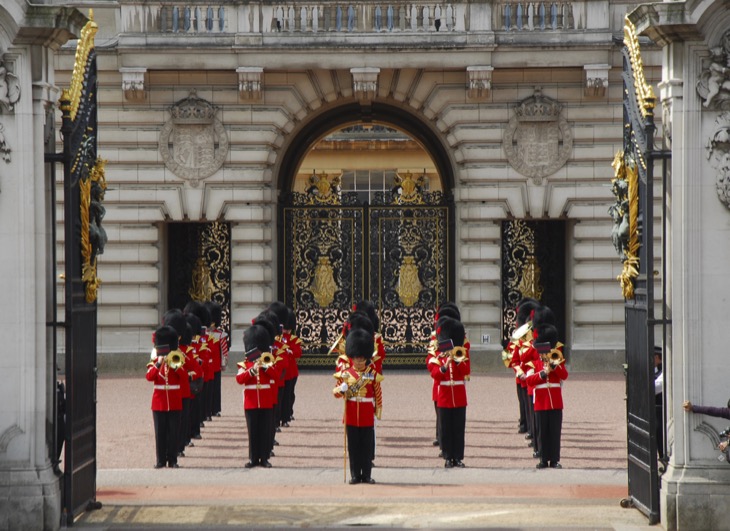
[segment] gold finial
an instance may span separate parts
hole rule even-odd
[[[93,8],[89,8],[89,17],[88,17],[90,21],[94,21]]]
[[[624,35],[624,44],[628,49],[631,66],[634,74],[634,82],[637,101],[643,117],[652,116],[655,102],[655,97],[653,89],[646,81],[644,73],[643,61],[641,56],[638,36],[635,26],[629,19],[627,14],[625,18]]]

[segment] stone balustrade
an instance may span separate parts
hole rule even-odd
[[[171,3],[137,0],[120,0],[122,33],[215,35],[220,34],[238,35],[255,34],[331,34],[397,32],[409,33],[554,31],[580,29],[604,29],[608,27],[608,0],[539,1],[502,1],[478,3],[466,2],[395,2],[363,1],[350,3],[337,1],[301,2],[234,3],[204,4],[197,0],[180,1]]]

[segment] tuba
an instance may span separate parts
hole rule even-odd
[[[179,368],[183,365],[185,360],[183,355],[178,349],[169,353],[165,359],[165,361],[169,367],[173,370],[177,370]]]

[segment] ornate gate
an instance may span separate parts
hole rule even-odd
[[[550,307],[556,316],[558,332],[561,339],[565,338],[565,221],[541,221],[507,220],[502,223],[501,239],[502,243],[502,340],[508,340],[516,325],[516,306],[523,297],[531,297]]]
[[[376,193],[372,204],[363,203],[354,192],[340,192],[338,179],[319,176],[306,193],[291,192],[281,203],[280,298],[296,311],[300,336],[305,344],[304,366],[331,366],[333,362],[327,355],[354,303],[367,298],[377,306],[381,322],[380,327],[388,353],[386,364],[402,367],[421,367],[436,307],[450,298],[453,292],[453,279],[451,274],[453,203],[441,192],[422,191],[422,182],[409,174],[397,178],[398,183],[392,191]]]
[[[220,304],[222,309],[222,320],[221,325],[230,335],[230,285],[231,281],[230,270],[230,224],[225,222],[191,223],[168,223],[168,275],[168,308],[182,309],[189,301],[194,300],[203,302],[214,301]]]
[[[64,167],[64,202],[65,323],[52,322],[54,338],[58,326],[63,325],[65,333],[65,371],[66,387],[65,420],[65,443],[63,484],[63,522],[70,526],[80,511],[101,507],[96,500],[96,388],[97,340],[96,335],[97,313],[97,291],[101,281],[97,277],[97,258],[103,252],[107,237],[101,223],[105,212],[102,203],[106,186],[103,160],[97,157],[97,110],[96,95],[97,79],[94,37],[98,28],[90,13],[90,19],[83,29],[78,43],[70,90],[64,90],[60,99],[62,118],[63,152],[59,154],[51,153],[46,156],[46,162],[62,162]],[[55,201],[50,206],[55,226]]]
[[[655,402],[653,353],[655,341],[654,325],[663,323],[654,317],[653,244],[654,235],[653,216],[654,161],[667,157],[668,153],[654,150],[653,138],[655,131],[653,112],[655,100],[652,88],[645,81],[637,34],[634,25],[626,18],[624,30],[623,63],[624,99],[624,131],[623,150],[616,155],[613,165],[615,172],[613,189],[617,202],[608,209],[614,219],[613,242],[623,262],[623,271],[618,277],[625,301],[625,326],[628,467],[629,497],[622,502],[622,506],[634,506],[646,514],[651,525],[659,521],[659,492]]]

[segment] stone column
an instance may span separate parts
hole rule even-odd
[[[2,128],[2,156],[0,160],[0,246],[3,250],[0,262],[0,291],[3,297],[3,323],[7,332],[6,349],[0,357],[3,381],[0,387],[0,529],[57,529],[60,525],[61,507],[60,476],[54,471],[51,459],[53,397],[56,375],[52,366],[47,311],[50,295],[47,281],[50,262],[49,210],[54,207],[48,200],[50,187],[44,162],[44,134],[48,106],[54,104],[53,75],[53,52],[76,32],[84,18],[77,10],[48,6],[29,11],[22,20],[13,20],[11,13],[25,13],[22,9],[11,9],[25,3],[18,0],[10,0],[10,10],[0,10],[0,26],[17,28],[17,33],[5,41],[6,33],[0,33],[0,122]]]

